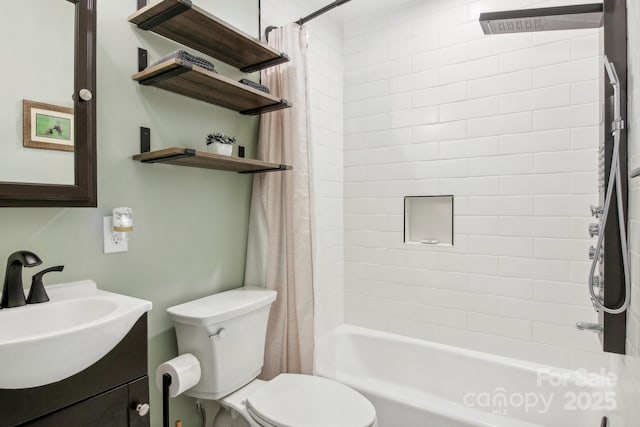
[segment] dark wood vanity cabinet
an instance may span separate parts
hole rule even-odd
[[[128,413],[127,409],[128,397],[127,385],[120,387],[84,401],[33,422],[27,423],[26,426],[35,427],[72,426],[101,427],[111,427],[128,426]]]
[[[117,346],[92,366],[71,377],[56,383],[34,388],[14,390],[0,389],[0,427],[28,426],[33,427],[150,427],[150,414],[141,416],[135,408],[140,404],[147,404],[149,400],[149,381],[147,373],[147,315],[144,314]]]
[[[91,427],[149,427],[149,416],[141,416],[136,409],[138,402],[148,402],[148,378],[145,377],[127,385],[122,386],[86,400],[24,425],[31,427],[76,426]]]

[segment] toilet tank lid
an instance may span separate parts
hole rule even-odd
[[[276,291],[264,288],[256,287],[243,287],[222,292],[185,303],[168,308],[167,311],[175,322],[184,323],[195,325],[206,325],[218,323],[230,319],[234,318],[253,311],[270,304],[276,299]]]

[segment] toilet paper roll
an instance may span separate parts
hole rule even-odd
[[[168,373],[171,377],[171,384],[169,388],[169,393],[170,397],[175,397],[196,385],[200,381],[201,375],[201,369],[200,364],[197,358],[191,354],[186,353],[161,364],[156,371],[156,385],[162,391],[162,380],[163,374]]]

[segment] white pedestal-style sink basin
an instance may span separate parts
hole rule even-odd
[[[151,310],[152,305],[149,301],[100,290],[93,281],[81,281],[46,287],[50,302],[0,310],[0,389],[16,389],[36,387],[60,381],[84,370],[102,358],[122,340],[142,314]]]

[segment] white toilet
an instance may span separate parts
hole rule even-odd
[[[282,374],[268,382],[256,379],[262,369],[267,323],[271,304],[276,298],[276,292],[268,289],[244,287],[220,293],[172,307],[167,310],[175,324],[179,353],[192,353],[201,363],[202,377],[198,384],[184,393],[192,397],[218,401],[222,407],[214,422],[214,427],[371,427],[376,425],[376,414],[373,405],[363,396],[351,388],[332,380],[308,375]]]

